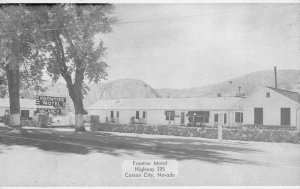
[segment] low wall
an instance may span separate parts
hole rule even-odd
[[[20,122],[22,127],[37,127],[37,122],[32,120],[21,120],[21,122]]]
[[[157,134],[155,135],[168,135],[190,137],[199,137],[217,139],[218,132],[217,128],[207,127],[203,128],[189,127],[177,126],[159,125],[155,126],[143,125],[126,125],[114,124],[102,123],[92,124],[91,122],[91,131],[107,131],[111,132],[132,133]],[[263,129],[255,127],[240,127],[236,128],[223,128],[223,139],[232,140],[254,141],[269,142],[279,142],[300,143],[300,136],[299,132],[292,131],[281,129]]]
[[[296,126],[287,126],[279,125],[281,126],[275,125],[260,125],[249,124],[241,126],[242,129],[255,130],[289,130],[291,131],[296,130]]]

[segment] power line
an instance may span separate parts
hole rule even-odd
[[[190,15],[174,17],[163,18],[151,19],[138,20],[132,21],[127,21],[119,22],[116,24],[123,25],[128,24],[141,23],[159,21],[165,21],[175,19],[186,18],[193,17],[197,17],[205,15],[215,15],[226,14],[241,13],[245,11],[221,11],[219,12],[215,12],[205,13],[194,15]],[[22,31],[29,32],[31,31],[32,33],[50,31],[66,29],[75,29],[84,28],[84,26],[80,27],[75,27],[69,28],[65,27],[57,28],[53,28],[37,30],[34,32],[32,30],[26,29],[28,30],[23,30],[10,32],[0,33],[0,35],[4,35],[9,34],[18,33]],[[295,5],[299,6],[300,4],[291,4],[287,5],[281,5],[268,7],[264,7],[249,9],[248,11],[262,10],[263,9],[276,8],[292,6],[296,6]]]
[[[119,22],[118,24],[129,24],[138,23],[147,22],[160,21],[164,21],[173,19],[184,18],[193,17],[197,17],[205,15],[221,15],[225,13],[228,14],[242,13],[246,11],[218,11],[220,12],[212,12],[199,14],[193,15],[180,16],[174,17],[163,18],[149,19],[142,20],[128,21]],[[248,11],[253,11],[265,9],[274,8],[286,7],[290,6],[294,6],[296,5],[300,7],[300,4],[291,4],[287,5],[281,5],[268,7],[264,7],[254,8],[247,10]]]

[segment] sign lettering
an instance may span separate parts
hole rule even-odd
[[[48,113],[57,114],[61,114],[61,110],[60,109],[56,109],[44,108],[37,108],[37,113]]]
[[[60,97],[44,96],[37,96],[36,99],[36,105],[50,106],[59,107],[66,107],[66,98],[64,97]]]

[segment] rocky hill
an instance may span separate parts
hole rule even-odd
[[[117,80],[109,82],[93,84],[94,85],[90,86],[90,90],[86,96],[85,95],[84,103],[87,107],[88,106],[96,102],[101,99],[110,99],[131,98],[153,98],[160,97],[160,95],[150,86],[144,82],[140,80],[128,79],[120,79],[122,80]]]
[[[246,96],[250,95],[257,91],[260,88],[264,86],[274,86],[274,73],[272,69],[267,71],[261,71],[252,73],[239,77],[228,80],[215,84],[205,86],[201,87],[182,89],[168,89],[170,88],[156,89],[156,91],[163,97],[186,97],[209,96],[215,96],[219,93],[224,96],[229,95],[229,81],[232,81],[231,87],[232,95],[238,94],[238,87],[241,87],[241,93],[245,93]],[[278,88],[289,90],[294,90],[299,82],[300,70],[277,70],[277,78]]]

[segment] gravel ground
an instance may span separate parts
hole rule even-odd
[[[170,186],[227,185],[300,185],[300,144],[229,141],[220,142],[212,139],[206,139],[170,136],[123,133],[98,132],[76,133],[71,129],[42,129],[30,128],[15,130],[5,127],[0,127],[0,186],[162,186],[166,185]],[[179,175],[177,179],[124,179],[121,175],[121,167],[123,160],[136,160],[134,159],[147,160],[177,160],[179,167],[178,171]]]

